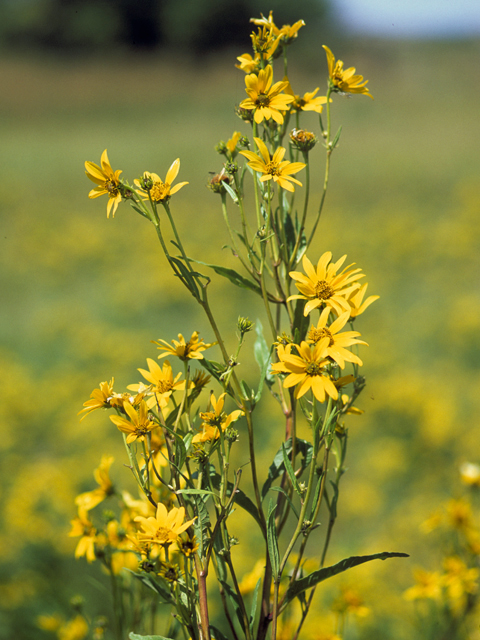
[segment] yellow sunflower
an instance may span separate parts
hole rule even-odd
[[[169,361],[165,361],[162,368],[153,360],[147,357],[147,363],[150,370],[137,369],[147,381],[151,383],[150,391],[154,394],[155,401],[152,397],[148,403],[150,409],[157,403],[162,407],[166,406],[169,396],[171,396],[173,391],[177,390],[182,391],[185,389],[185,381],[180,381],[181,373],[173,377],[173,371]],[[134,390],[141,390],[141,385],[131,385],[127,388]],[[190,381],[189,388],[193,385]]]
[[[298,272],[290,272],[290,277],[298,282],[294,283],[301,295],[290,296],[287,300],[300,299],[307,300],[304,311],[305,317],[313,310],[324,305],[333,309],[338,316],[346,311],[350,312],[351,307],[348,301],[349,296],[361,286],[356,281],[366,275],[360,273],[361,269],[351,269],[353,264],[343,269],[341,273],[336,274],[346,259],[346,254],[336,262],[331,262],[332,252],[326,252],[320,257],[316,269],[305,255],[302,262],[305,274]]]
[[[189,359],[203,359],[204,355],[200,353],[217,343],[204,343],[203,339],[199,340],[199,335],[197,331],[195,331],[188,342],[186,342],[182,334],[178,334],[178,340],[172,340],[172,346],[168,344],[165,340],[160,339],[157,341],[153,341],[163,353],[157,357],[160,359],[169,355],[175,355],[183,361],[187,361]]]
[[[220,428],[223,433],[232,422],[238,420],[239,417],[243,415],[243,411],[239,410],[234,411],[228,415],[223,412],[225,393],[221,394],[217,400],[212,392],[210,400],[212,411],[200,413],[200,417],[202,420],[202,427],[203,431],[195,435],[192,441],[194,443],[202,443],[218,439],[220,436]]]
[[[81,536],[75,551],[75,558],[79,558],[85,556],[89,563],[95,561],[96,557],[95,552],[96,530],[91,522],[88,518],[87,512],[83,509],[79,509],[78,517],[71,521],[72,528],[68,535],[71,537],[76,537]]]
[[[113,390],[114,378],[109,382],[104,381],[99,384],[99,389],[94,389],[90,396],[90,400],[86,401],[83,405],[85,408],[78,412],[78,415],[85,413],[85,415],[80,419],[82,420],[90,413],[95,410],[102,408],[111,408],[110,400],[113,394]]]
[[[137,440],[144,441],[146,434],[158,426],[150,417],[147,405],[145,401],[141,402],[137,412],[128,401],[123,403],[123,408],[127,417],[117,416],[110,416],[111,421],[117,426],[120,431],[127,434],[127,444],[130,444]]]
[[[264,118],[268,120],[272,118],[279,124],[283,124],[284,118],[281,112],[288,110],[290,103],[295,99],[291,96],[281,93],[288,84],[284,81],[276,82],[272,87],[273,75],[273,71],[270,64],[266,68],[259,71],[258,75],[253,73],[245,76],[246,87],[246,91],[249,97],[240,103],[241,108],[249,110],[254,110],[254,120],[258,123],[262,122]]]
[[[369,93],[369,89],[365,85],[369,82],[363,80],[363,76],[359,75],[355,75],[355,68],[351,67],[345,70],[343,68],[343,61],[340,60],[336,61],[332,52],[327,46],[322,45],[326,52],[330,81],[330,85],[334,91],[346,93],[358,93],[367,95],[373,99],[373,96]]]
[[[305,26],[305,22],[303,20],[299,20],[292,25],[284,25],[280,28],[276,26],[273,20],[273,11],[270,11],[268,18],[265,18],[262,13],[260,19],[251,18],[250,21],[257,26],[269,27],[275,36],[281,36],[282,40],[288,44],[291,40],[297,37],[299,29],[303,26]]]
[[[306,92],[303,97],[295,94],[289,81],[284,93],[293,96],[294,99],[291,105],[292,111],[314,111],[320,114],[323,110],[323,105],[327,102],[326,96],[315,97],[319,90],[318,86],[313,92]]]
[[[185,518],[185,507],[173,508],[168,512],[165,504],[159,503],[157,507],[156,516],[146,518],[142,516],[136,516],[135,521],[139,523],[142,530],[137,534],[138,542],[163,545],[168,545],[176,541],[179,535],[191,526],[195,519],[184,522]]]
[[[110,165],[106,148],[101,157],[101,167],[90,161],[85,161],[86,174],[89,179],[99,186],[89,192],[89,198],[95,198],[105,194],[109,195],[109,200],[107,206],[107,218],[113,206],[112,218],[114,216],[117,208],[122,199],[119,176],[122,170],[113,171]]]
[[[331,311],[330,307],[325,307],[321,314],[316,327],[312,325],[308,335],[307,342],[315,344],[319,343],[323,338],[328,338],[326,350],[326,354],[336,362],[343,369],[345,365],[345,361],[355,363],[361,366],[363,364],[359,357],[345,348],[357,344],[368,344],[356,337],[362,335],[356,331],[348,331],[340,333],[341,330],[349,320],[350,314],[348,311],[342,314],[328,326],[327,325],[329,316]]]
[[[156,173],[144,172],[143,177],[143,186],[138,179],[133,181],[139,189],[138,191],[144,200],[148,200],[150,195],[151,200],[157,203],[166,201],[183,187],[190,183],[186,182],[179,183],[172,187],[172,184],[178,174],[180,166],[180,161],[177,157],[168,170],[164,183]],[[145,186],[147,183],[151,187],[147,190]]]
[[[94,477],[99,486],[92,491],[83,493],[77,496],[74,503],[81,509],[88,511],[92,509],[102,502],[107,497],[113,494],[114,488],[109,476],[109,471],[114,459],[114,457],[103,455],[99,467],[94,472]]]
[[[325,338],[313,347],[306,342],[296,345],[289,344],[285,346],[281,345],[277,348],[279,362],[272,365],[272,374],[289,373],[282,385],[286,388],[297,386],[295,397],[300,398],[311,389],[316,399],[320,402],[324,402],[327,395],[336,400],[338,396],[338,391],[333,381],[325,368],[329,365],[329,361],[326,357],[326,351],[329,339]],[[298,356],[291,353],[293,346],[297,350]]]
[[[352,292],[348,298],[348,301],[351,307],[350,314],[351,317],[354,318],[363,313],[368,306],[378,299],[380,299],[378,295],[369,296],[365,301],[363,299],[365,295],[368,285],[368,283],[364,283],[358,290]]]
[[[290,175],[302,170],[306,165],[300,162],[290,162],[283,159],[286,149],[282,147],[277,148],[272,158],[264,142],[259,138],[255,137],[254,139],[260,152],[260,156],[251,151],[243,151],[239,152],[249,160],[248,165],[254,170],[263,174],[260,178],[262,182],[273,179],[281,187],[291,192],[295,191],[293,187],[292,182],[302,187],[302,183]]]

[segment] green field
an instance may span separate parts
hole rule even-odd
[[[0,253],[2,302],[0,308],[2,397],[0,451],[2,455],[0,559],[0,639],[38,639],[50,637],[34,625],[38,614],[69,611],[69,598],[83,592],[91,612],[96,612],[99,569],[72,559],[76,541],[67,536],[76,493],[92,488],[92,470],[105,452],[116,456],[113,478],[128,485],[122,442],[100,411],[80,423],[77,413],[98,383],[114,376],[119,388],[135,380],[147,357],[156,357],[151,340],[199,331],[210,341],[207,324],[189,296],[177,287],[150,225],[122,202],[114,219],[106,219],[105,199],[89,200],[84,160],[97,162],[106,147],[112,164],[132,180],[146,169],[163,175],[176,157],[181,159],[179,179],[190,181],[171,204],[189,253],[206,262],[236,264],[225,245],[229,242],[217,197],[205,188],[209,175],[223,166],[214,144],[247,127],[234,115],[234,105],[244,99],[244,74],[233,67],[237,51],[191,63],[164,56],[77,60],[3,58],[0,62],[0,135],[4,167],[0,189],[2,220]],[[337,54],[366,77],[375,100],[334,96],[333,127],[343,126],[339,150],[333,155],[330,189],[315,248],[356,262],[368,275],[369,293],[381,295],[360,324],[369,346],[362,354],[368,386],[360,401],[365,415],[351,418],[349,458],[331,562],[350,554],[404,550],[411,558],[358,568],[349,577],[361,591],[372,614],[349,628],[346,638],[401,640],[416,637],[414,608],[401,595],[413,583],[412,569],[420,565],[434,571],[441,563],[442,549],[418,528],[447,499],[463,494],[458,472],[461,462],[480,462],[480,156],[479,151],[480,41],[422,43],[354,40],[336,46]],[[234,331],[238,314],[254,317],[260,302],[230,289],[216,276],[212,276],[211,299],[222,305],[221,325]],[[290,54],[302,93],[325,85],[326,64],[321,42],[304,63]],[[315,150],[313,199],[319,201],[325,160],[320,145]],[[276,440],[266,417],[267,429],[261,435],[267,461]]]

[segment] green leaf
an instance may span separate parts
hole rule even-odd
[[[295,246],[296,240],[296,230],[294,226],[290,215],[286,210],[284,218],[284,224],[285,234],[287,242],[288,255],[290,256]]]
[[[319,475],[315,489],[311,505],[310,515],[308,519],[311,521],[313,519],[316,509],[320,495],[320,490],[321,490],[323,474],[326,473],[324,469],[320,475]]]
[[[246,381],[242,379],[240,382],[241,389],[245,400],[254,404],[255,404],[255,396],[253,392],[250,388]]]
[[[214,639],[215,637],[215,640],[231,640],[225,636],[218,628],[213,625],[210,625],[211,634]]]
[[[238,595],[226,581],[220,580],[221,584],[233,607],[235,611],[236,617],[241,626],[243,631],[245,632],[244,620],[242,615],[242,611]]]
[[[180,259],[170,256],[170,260],[174,263],[180,272],[188,287],[193,296],[198,300],[200,298],[198,289],[195,281],[190,271]]]
[[[226,278],[235,285],[239,287],[248,289],[253,291],[260,295],[262,295],[260,286],[255,282],[243,276],[233,269],[207,263],[189,258],[190,261],[212,268],[217,274]]]
[[[241,489],[237,488],[234,502],[237,504],[253,517],[260,526],[262,526],[262,522],[259,515],[257,507],[253,502]],[[215,488],[220,488],[221,476],[215,471],[211,474],[212,482]],[[227,482],[227,496],[230,497],[234,486],[233,482]]]
[[[354,567],[376,559],[383,560],[394,557],[409,557],[408,554],[396,552],[385,552],[366,556],[354,556],[347,558],[332,566],[317,570],[305,577],[293,583],[288,589],[282,606],[282,610],[296,597],[306,590],[311,588],[323,581]]]
[[[280,446],[269,469],[267,479],[263,485],[261,494],[263,500],[270,489],[273,483],[285,470],[285,466],[283,456],[283,445],[285,447],[287,454],[290,454],[292,449],[292,439],[290,438]],[[312,444],[305,440],[297,438],[296,441],[297,456],[300,452],[303,456],[301,463],[302,470],[304,470],[311,460],[313,452]]]
[[[278,544],[278,540],[275,522],[276,503],[270,502],[267,524],[267,543],[269,555],[271,561],[273,574],[274,578],[277,579],[280,567],[280,560]]]
[[[278,486],[275,486],[270,488],[271,491],[276,491],[282,493],[285,497],[293,511],[298,521],[300,517],[293,503],[287,493],[282,487]]]
[[[129,638],[131,640],[171,640],[171,639],[158,635],[145,635],[147,636],[136,634],[130,631]]]
[[[131,204],[132,208],[138,213],[144,217],[148,219],[150,218],[145,214],[145,212],[135,205]]]
[[[261,397],[265,380],[270,387],[274,381],[274,377],[270,371],[272,357],[273,345],[269,347],[263,335],[263,327],[261,321],[257,318],[255,325],[255,327],[257,338],[254,344],[254,355],[261,372],[259,384],[255,398],[255,404],[259,401]]]
[[[254,355],[263,377],[265,377],[270,381],[274,382],[274,376],[270,373],[268,368],[271,362],[271,357],[272,349],[266,342],[263,332],[263,327],[260,319],[257,319],[255,323],[255,329],[257,336],[254,346]]]
[[[222,181],[222,185],[230,196],[235,204],[238,204],[239,201],[236,192],[232,188],[226,181]]]
[[[337,145],[341,134],[342,128],[342,126],[340,126],[331,144],[331,148],[334,149]]]
[[[181,489],[176,491],[176,493],[178,493],[190,495],[216,495],[211,491],[200,489]]]
[[[208,528],[210,524],[210,518],[206,503],[209,498],[208,496],[203,496],[199,495],[194,497],[195,505],[196,505],[197,517],[193,524],[196,539],[199,545],[199,555],[203,558],[203,543],[208,533]]]
[[[333,487],[334,495],[331,501],[330,508],[330,515],[331,519],[336,519],[337,516],[337,512],[336,508],[338,500],[339,494],[339,488],[337,484],[336,485],[333,481],[329,481]]]
[[[292,333],[295,344],[300,344],[302,340],[304,340],[308,329],[309,321],[309,316],[304,316],[305,300],[300,299],[296,301],[294,315],[293,328]]]
[[[252,602],[250,616],[250,621],[249,626],[252,637],[254,636],[253,630],[255,622],[256,613],[257,607],[258,595],[261,582],[261,578],[259,578],[255,587],[252,598]]]
[[[286,470],[291,482],[294,489],[297,494],[301,497],[302,495],[295,473],[290,460],[287,454],[284,443],[282,443],[282,451],[284,463]]]
[[[158,584],[150,574],[137,573],[127,568],[124,569],[129,572],[137,579],[141,582],[146,586],[154,591],[162,597],[165,601],[165,603],[171,604],[175,603],[171,595],[162,585]]]

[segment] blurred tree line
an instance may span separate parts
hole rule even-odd
[[[126,49],[141,50],[152,50],[164,47],[183,53],[200,53],[232,46],[245,46],[251,31],[250,17],[259,17],[261,12],[266,16],[273,9],[276,24],[292,24],[301,18],[308,24],[311,35],[329,20],[328,0],[304,0],[300,3],[293,3],[289,0],[269,0],[263,3],[256,0],[0,0],[0,46],[5,50],[38,50],[93,53],[101,51]]]

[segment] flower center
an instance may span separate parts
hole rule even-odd
[[[329,339],[329,345],[327,346],[331,346],[335,343],[332,335],[330,331],[326,328],[320,329],[312,328],[309,333],[309,338],[312,342],[317,343],[323,338],[328,337]]]
[[[266,173],[273,176],[277,176],[280,175],[280,172],[278,164],[271,161],[266,164]]]
[[[270,100],[269,96],[263,93],[259,93],[258,98],[257,96],[256,104],[260,107],[264,107],[269,105],[270,101]]]
[[[316,376],[321,375],[322,370],[320,366],[315,362],[310,362],[305,369],[305,372],[310,376]]]
[[[104,187],[108,193],[110,198],[114,198],[118,195],[119,191],[118,186],[114,181],[110,180],[104,183]]]
[[[154,182],[150,191],[151,199],[158,202],[165,199],[168,197],[170,185],[166,184],[162,182]]]
[[[170,530],[165,528],[166,527],[159,527],[157,531],[155,533],[155,538],[157,539],[160,544],[169,542],[169,536]]]
[[[317,281],[315,285],[315,296],[321,300],[325,300],[333,296],[334,292],[333,288],[324,280]]]
[[[224,412],[219,416],[213,412],[208,412],[206,413],[202,413],[201,416],[202,419],[208,426],[213,427],[221,428],[223,423],[225,422],[226,416]]]
[[[166,393],[172,390],[173,386],[171,382],[167,381],[158,380],[157,383],[156,388],[156,392],[162,394],[162,393]]]

